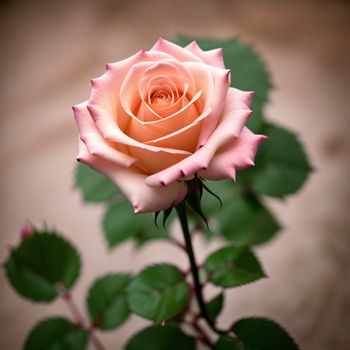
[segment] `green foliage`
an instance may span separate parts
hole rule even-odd
[[[210,318],[210,319],[214,320],[217,318],[221,311],[223,307],[224,303],[224,295],[222,292],[210,300],[207,304],[207,311]]]
[[[112,204],[107,210],[103,219],[103,226],[106,240],[110,248],[114,247],[128,239],[134,239],[138,245],[140,245],[152,239],[164,239],[168,238],[168,233],[163,227],[156,227],[150,214],[134,215],[132,212],[128,203]]]
[[[264,273],[258,260],[248,247],[244,247],[228,246],[220,249],[210,255],[205,262],[205,268],[210,278],[210,281],[214,284],[226,288],[235,287],[252,282],[264,277]]]
[[[117,204],[111,205],[105,213],[103,220],[103,227],[105,235],[105,238],[110,248],[115,246],[119,244],[133,236],[140,228],[140,223],[137,216],[130,217],[130,206],[122,204]]]
[[[280,226],[270,211],[252,194],[246,191],[244,186],[240,184],[235,184],[230,181],[209,181],[205,184],[220,197],[222,202],[222,209],[219,208],[219,202],[212,196],[204,191],[203,198],[203,208],[206,215],[212,215],[212,221],[218,224],[217,232],[223,236],[228,241],[238,244],[242,244],[253,245],[265,243],[275,236],[280,228]],[[213,236],[208,234],[210,239]]]
[[[91,320],[93,321],[95,327],[104,330],[110,330],[118,327],[127,319],[130,313],[126,293],[126,289],[130,281],[129,275],[125,274],[109,274],[97,279],[90,288],[87,300],[87,305]]]
[[[254,191],[260,194],[267,195],[273,197],[281,198],[287,195],[294,193],[299,190],[306,180],[310,172],[311,168],[302,145],[295,134],[290,131],[272,124],[268,124],[262,132],[270,138],[263,143],[257,155],[255,168],[247,170],[244,175],[247,177],[244,181],[251,185]]]
[[[271,213],[257,198],[252,195],[244,193],[243,189],[240,191],[236,191],[236,195],[226,196],[225,198],[223,207],[216,215],[216,219],[219,223],[219,233],[227,240],[239,244],[246,244],[251,245],[265,243],[276,235],[280,227],[278,223]]]
[[[219,222],[220,232],[226,240],[239,244],[247,244],[251,245],[264,243],[273,238],[280,228],[275,219],[267,208],[253,196],[242,195],[232,200],[230,204],[223,207],[216,217]]]
[[[40,322],[33,328],[26,341],[24,346],[24,350],[83,350],[87,348],[88,338],[88,332],[73,324],[65,318],[58,317],[56,318],[51,318]]]
[[[108,179],[96,171],[84,164],[77,164],[75,171],[75,186],[82,191],[83,198],[85,202],[103,202],[109,200],[114,197],[120,193],[115,185]]]
[[[130,284],[128,288],[128,299],[131,310],[135,313],[139,315],[154,321],[159,324],[177,315],[187,306],[189,298],[189,291],[183,276],[176,266],[168,264],[158,264],[146,268],[137,275]]]
[[[135,335],[131,338],[126,346],[125,350],[143,350],[147,349],[152,350],[196,350],[195,339],[183,333],[177,324],[170,323],[162,327],[149,327],[144,329]]]
[[[17,247],[13,248],[10,255],[4,265],[8,279],[13,287],[20,295],[33,301],[47,302],[54,300],[57,296],[57,285],[60,284],[67,290],[72,288],[80,272],[80,258],[78,253],[70,243],[54,232],[44,230],[40,232],[35,230],[33,235],[23,240]]]
[[[258,54],[252,48],[236,39],[220,40],[215,39],[195,38],[179,37],[175,40],[180,46],[185,46],[195,39],[203,50],[209,50],[219,48],[223,48],[223,53],[225,65],[228,69],[231,69],[231,86],[242,90],[255,92],[252,104],[253,114],[247,123],[248,127],[254,131],[259,130],[263,124],[263,108],[268,99],[268,94],[271,87],[270,78],[265,65]]]
[[[228,335],[221,335],[217,341],[214,347],[214,350],[243,350],[242,346],[241,345],[238,340],[234,339]]]
[[[243,318],[234,323],[231,330],[236,334],[240,341],[244,343],[245,347],[249,347],[250,350],[297,350],[299,349],[295,342],[281,326],[274,321],[263,318],[253,317],[255,318]]]

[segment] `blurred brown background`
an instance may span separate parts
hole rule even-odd
[[[272,317],[284,324],[305,350],[345,350],[350,348],[350,226],[349,155],[350,5],[347,1],[127,1],[106,1],[2,2],[0,6],[1,78],[1,165],[1,262],[5,259],[7,252],[6,244],[19,240],[18,230],[27,219],[39,224],[46,222],[59,228],[74,242],[83,255],[83,272],[74,293],[82,308],[86,288],[96,276],[108,271],[130,270],[136,272],[147,262],[167,261],[186,266],[186,256],[164,243],[153,243],[137,253],[129,243],[108,253],[100,228],[101,206],[83,206],[78,192],[72,189],[72,177],[77,139],[77,132],[70,106],[87,98],[90,88],[88,78],[102,74],[105,63],[122,59],[143,48],[149,48],[160,35],[170,39],[177,34],[223,38],[238,36],[255,47],[263,56],[273,77],[274,89],[267,111],[269,119],[296,131],[305,145],[312,163],[316,170],[300,192],[284,202],[269,199],[268,203],[285,227],[278,238],[257,250],[270,278],[229,292],[230,300],[220,321],[224,324],[239,316],[259,314]],[[0,271],[1,300],[0,317],[1,328],[0,349],[12,350],[19,349],[32,325],[44,316],[68,313],[62,302],[58,301],[51,305],[34,305],[16,296]],[[100,336],[108,349],[120,349],[132,332],[147,323],[139,318],[133,317],[116,332],[105,333]],[[196,240],[198,255],[204,257],[209,248]]]

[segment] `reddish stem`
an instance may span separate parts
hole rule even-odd
[[[69,291],[66,290],[64,286],[60,283],[59,282],[56,286],[56,290],[62,299],[66,304],[77,324],[79,326],[86,329],[89,332],[91,341],[93,344],[96,350],[106,350],[106,349],[101,342],[97,336],[95,332],[94,326],[86,327],[84,318],[73,298]]]

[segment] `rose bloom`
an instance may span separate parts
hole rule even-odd
[[[185,199],[188,192],[186,181],[197,175],[207,180],[235,179],[236,170],[254,165],[254,158],[259,145],[266,136],[254,134],[244,125],[251,114],[250,104],[253,93],[243,91],[230,87],[230,70],[226,69],[223,60],[222,49],[203,51],[195,41],[184,48],[160,38],[149,51],[142,50],[127,59],[107,65],[106,71],[102,76],[91,80],[92,90],[89,99],[73,108],[80,135],[77,160],[88,165],[107,177],[117,185],[133,206],[135,213],[165,210]]]

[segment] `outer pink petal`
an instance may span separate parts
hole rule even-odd
[[[243,169],[254,165],[255,156],[261,142],[265,140],[267,137],[263,135],[257,135],[251,132],[248,128],[244,127],[239,137],[234,139],[222,148],[220,150],[213,158],[209,165],[208,169],[199,172],[199,175],[204,178],[210,180],[221,180],[229,178],[235,181],[236,177],[236,170]]]
[[[203,61],[200,57],[186,49],[162,38],[159,38],[157,42],[155,44],[151,49],[150,51],[157,51],[169,54],[178,60],[184,62],[190,61],[199,62],[203,62]]]
[[[197,149],[201,147],[206,143],[210,136],[216,128],[220,117],[221,112],[225,104],[226,96],[230,86],[230,79],[231,71],[227,69],[216,68],[216,67],[189,62],[190,63],[184,63],[191,71],[193,76],[196,81],[200,81],[200,77],[196,77],[204,68],[200,66],[204,66],[207,71],[208,69],[213,78],[213,92],[212,96],[208,96],[208,100],[210,104],[212,111],[211,115],[203,122],[201,133],[199,137],[197,145]]]
[[[161,186],[166,186],[186,176],[192,175],[201,170],[207,169],[212,159],[219,149],[224,146],[233,139],[239,137],[242,129],[251,113],[251,110],[247,107],[253,93],[249,92],[244,92],[234,88],[230,88],[226,98],[226,102],[219,125],[212,134],[205,145],[199,149],[193,154],[180,162],[166,169],[148,177],[145,181],[147,185],[156,187]]]
[[[78,105],[73,106],[74,114],[79,130],[80,135],[80,139],[84,142],[90,155],[97,156],[116,164],[128,167],[136,161],[136,159],[124,153],[120,152],[107,143],[102,137],[96,128],[93,121],[87,108],[87,102],[84,102]]]
[[[165,210],[181,202],[187,196],[187,185],[183,182],[177,182],[164,188],[151,188],[144,183],[145,176],[136,172],[131,169],[124,168],[90,155],[84,143],[80,142],[79,145],[79,153],[77,158],[81,162],[86,164],[107,177],[116,184],[132,205],[135,213],[152,212]]]
[[[221,68],[225,69],[225,66],[223,58],[223,52],[222,48],[215,49],[207,51],[203,51],[195,40],[188,45],[184,48],[186,49],[202,59],[204,63]]]

